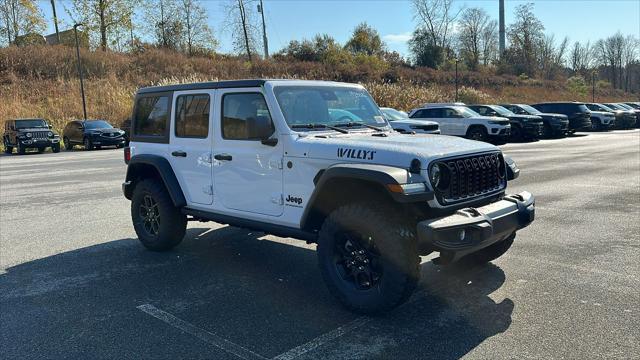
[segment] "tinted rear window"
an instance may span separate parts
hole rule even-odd
[[[167,124],[169,113],[169,96],[150,96],[137,99],[136,107],[134,133],[135,135],[146,136],[164,136]]]

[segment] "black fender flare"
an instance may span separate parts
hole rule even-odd
[[[401,185],[411,183],[426,183],[426,181],[421,175],[409,171],[408,169],[384,165],[351,163],[333,165],[325,169],[319,171],[313,179],[315,186],[314,190],[304,210],[301,220],[301,228],[305,228],[312,208],[323,190],[323,187],[332,180],[339,179],[352,179],[374,183],[382,186],[394,201],[401,203],[408,203],[422,201],[426,201],[434,199],[434,193],[426,186],[424,192],[409,194],[398,193],[390,190],[389,185]]]
[[[138,174],[142,166],[150,166],[155,168],[166,188],[175,207],[182,207],[187,206],[186,199],[175,174],[168,160],[161,156],[148,154],[142,154],[140,155],[136,155],[131,158],[128,164],[125,184],[123,186],[123,190],[126,198],[131,200],[134,182],[139,177]]]

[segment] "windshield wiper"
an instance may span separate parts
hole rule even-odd
[[[325,128],[333,130],[344,134],[348,134],[349,132],[350,131],[333,126],[320,123],[312,123],[308,124],[298,124],[290,126],[292,128],[301,128],[318,129]]]
[[[349,123],[345,123],[335,124],[336,127],[346,127],[363,126],[380,132],[385,131],[384,129],[376,126],[371,125],[361,122],[347,122]]]

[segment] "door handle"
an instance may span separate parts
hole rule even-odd
[[[228,154],[224,153],[222,154],[218,154],[214,155],[214,159],[219,160],[230,161],[232,160],[232,156]]]
[[[170,154],[172,154],[172,156],[179,157],[187,157],[187,153],[183,151],[174,151]]]

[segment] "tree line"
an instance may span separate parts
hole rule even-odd
[[[638,38],[617,33],[606,38],[591,42],[570,42],[568,38],[556,39],[553,34],[545,33],[544,24],[535,16],[533,3],[517,5],[507,30],[508,45],[503,53],[499,52],[497,22],[483,8],[471,7],[455,8],[452,0],[411,0],[413,15],[417,25],[408,42],[409,56],[404,58],[395,52],[389,51],[377,30],[365,23],[357,24],[346,44],[340,44],[329,35],[319,34],[311,39],[293,40],[274,55],[275,59],[323,62],[329,64],[351,62],[387,66],[417,66],[449,70],[455,65],[464,70],[516,75],[525,78],[557,79],[572,76],[588,81],[592,78],[605,78],[612,87],[627,90],[640,90],[640,44]],[[147,46],[171,49],[190,55],[214,54],[218,44],[205,9],[200,0],[72,0],[64,10],[74,22],[83,24],[93,47],[105,51],[137,51]],[[230,33],[235,54],[251,59],[262,56],[260,50],[263,46],[259,13],[261,0],[225,0],[221,5],[226,15],[221,28]],[[42,38],[46,22],[35,0],[0,0],[0,41],[5,44],[27,44]],[[50,0],[53,7],[56,0]]]

